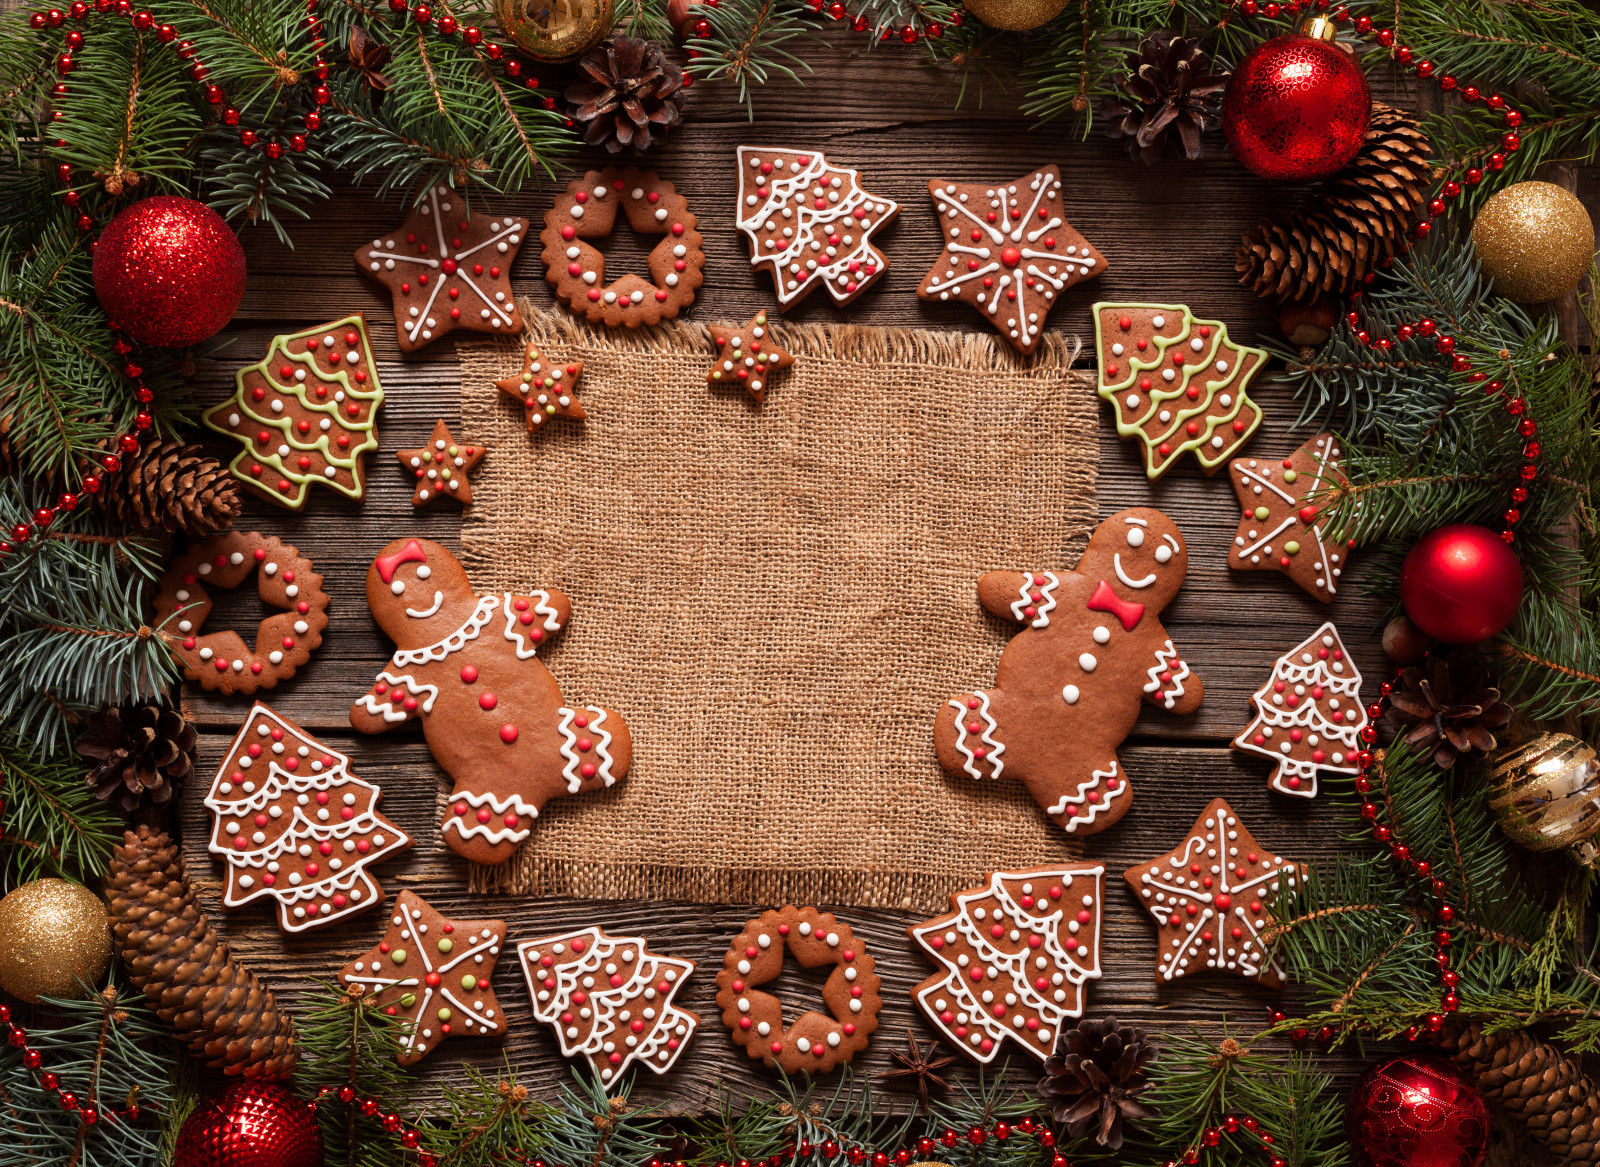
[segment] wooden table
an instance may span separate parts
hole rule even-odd
[[[686,122],[648,161],[688,196],[706,237],[707,283],[691,312],[698,321],[745,319],[754,305],[773,304],[770,280],[752,274],[734,219],[734,150],[739,144],[812,146],[861,171],[867,188],[901,202],[900,219],[879,237],[893,267],[849,312],[813,295],[790,318],[968,331],[984,328],[972,308],[920,302],[914,291],[940,246],[926,180],[1007,181],[1044,162],[1061,165],[1067,217],[1109,257],[1108,273],[1064,295],[1048,324],[1093,342],[1089,304],[1099,299],[1179,301],[1226,323],[1240,342],[1279,341],[1271,308],[1235,284],[1232,252],[1242,230],[1295,194],[1256,180],[1230,161],[1220,135],[1208,138],[1206,160],[1143,166],[1097,132],[1081,141],[1062,126],[1032,127],[991,84],[980,108],[952,109],[940,75],[916,66],[912,52],[829,28],[831,47],[803,88],[775,83],[760,92],[754,125],[727,87],[696,85],[687,103]],[[353,271],[352,249],[402,218],[400,206],[345,187],[294,230],[292,251],[262,228],[245,233],[251,277],[243,306],[215,360],[201,362],[199,399],[207,406],[230,393],[235,368],[260,358],[272,336],[357,310],[368,313],[387,397],[364,504],[318,490],[302,515],[250,499],[242,525],[286,538],[314,560],[334,598],[333,621],[320,652],[296,679],[265,695],[275,707],[353,758],[355,771],[385,787],[383,811],[418,839],[411,853],[374,871],[390,894],[412,887],[447,914],[506,917],[513,939],[586,924],[648,933],[656,949],[702,962],[680,1001],[703,1014],[703,1029],[673,1075],[641,1083],[641,1093],[692,1109],[712,1106],[719,1089],[746,1094],[774,1083],[724,1037],[712,984],[728,940],[754,912],[750,906],[469,898],[465,863],[439,842],[437,807],[442,777],[413,726],[377,739],[352,733],[346,711],[392,652],[364,605],[364,575],[378,548],[410,532],[456,544],[460,510],[447,502],[415,512],[392,451],[425,435],[438,416],[457,421],[457,363],[449,339],[402,360],[386,293]],[[1294,860],[1330,862],[1340,850],[1327,803],[1268,795],[1266,763],[1226,748],[1249,715],[1248,695],[1268,677],[1272,661],[1331,613],[1276,573],[1231,573],[1224,562],[1239,512],[1226,478],[1205,479],[1190,458],[1160,483],[1150,483],[1101,411],[1100,512],[1154,505],[1178,521],[1191,548],[1189,582],[1163,619],[1208,691],[1199,715],[1181,719],[1145,714],[1122,755],[1141,792],[1135,811],[1115,829],[1067,847],[1108,867],[1101,980],[1090,986],[1088,1017],[1117,1016],[1163,1034],[1194,1029],[1219,1040],[1225,1021],[1253,1033],[1268,1006],[1296,999],[1225,974],[1157,986],[1154,929],[1116,877],[1124,867],[1172,848],[1210,797],[1225,795],[1264,844]],[[305,938],[285,938],[260,904],[230,917],[219,911],[221,867],[206,854],[209,820],[200,798],[248,704],[185,690],[185,705],[203,727],[198,777],[181,799],[186,855],[206,907],[239,954],[291,1005],[382,935],[381,913]],[[506,1040],[456,1039],[420,1066],[413,1101],[426,1106],[466,1060],[492,1074],[507,1056],[523,1081],[547,1094],[569,1073],[548,1030],[534,1022],[514,952],[502,959],[493,983],[511,1023]],[[933,1031],[914,1011],[907,990],[932,970],[902,933],[912,915],[844,909],[840,913],[869,943],[885,981],[882,1028],[859,1069],[882,1070],[911,1025],[925,1040]],[[1332,610],[1373,692],[1384,666],[1375,635],[1385,613],[1361,592],[1360,556]],[[1311,430],[1289,436],[1299,408],[1286,388],[1263,381],[1251,390],[1268,415],[1250,450],[1287,455]],[[609,271],[641,270],[648,246],[621,227],[607,243]],[[512,271],[517,291],[550,305],[534,241]],[[225,595],[211,626],[249,628],[259,618],[253,596]],[[820,981],[791,970],[777,986],[793,1009],[820,1001]],[[489,205],[542,219],[553,186]],[[1015,1081],[1031,1084],[1036,1068],[1017,1062]],[[228,458],[237,449],[212,440],[213,451]]]

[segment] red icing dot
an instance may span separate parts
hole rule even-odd
[[[506,744],[514,744],[518,738],[519,734],[518,726],[509,723],[502,726],[499,732],[502,741]]]
[[[480,695],[478,702],[481,708],[486,711],[494,710],[498,703],[497,697],[494,693],[486,691]]]
[[[460,674],[462,681],[469,684],[474,683],[478,678],[478,670],[476,666],[470,664],[463,666]]]

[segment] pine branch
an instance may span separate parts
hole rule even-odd
[[[124,827],[120,816],[110,804],[95,797],[94,791],[85,783],[84,766],[70,759],[46,760],[34,757],[19,740],[0,740],[0,883],[11,887],[48,874],[82,882],[103,875]]]
[[[691,38],[686,47],[699,55],[689,62],[688,71],[698,79],[730,82],[738,86],[739,96],[754,120],[754,89],[776,75],[798,82],[800,69],[810,73],[811,67],[795,52],[785,46],[803,38],[816,38],[804,20],[807,11],[801,0],[724,0],[716,7],[702,6],[697,14],[704,15],[710,27],[707,36]]]

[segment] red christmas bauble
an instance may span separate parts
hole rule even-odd
[[[1342,169],[1359,151],[1368,127],[1371,99],[1364,72],[1350,55],[1327,41],[1299,33],[1269,39],[1251,51],[1233,72],[1224,97],[1222,117],[1227,139],[1238,160],[1256,175],[1277,181],[1308,182],[1327,177]]]
[[[271,1082],[237,1082],[217,1098],[203,1101],[181,1127],[175,1148],[174,1167],[323,1167],[323,1143],[313,1110],[307,1104]]]
[[[1400,575],[1400,596],[1405,612],[1417,629],[1429,637],[1451,644],[1472,644],[1498,634],[1513,621],[1524,591],[1521,563],[1499,535],[1485,527],[1468,524],[1454,524],[1439,528],[1420,539],[1406,556]]]
[[[1346,1130],[1360,1167],[1475,1167],[1483,1161],[1489,1145],[1490,1127],[1487,1106],[1475,1083],[1449,1061],[1430,1054],[1413,1054],[1380,1062],[1369,1069],[1352,1090],[1347,1106]]]
[[[100,235],[94,252],[93,275],[96,293],[107,316],[136,341],[150,346],[179,347],[195,344],[214,335],[234,316],[245,290],[246,268],[243,249],[222,218],[204,204],[184,197],[158,196],[141,200],[119,213]]]

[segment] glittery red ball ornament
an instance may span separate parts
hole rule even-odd
[[[160,196],[143,199],[119,213],[100,235],[92,262],[95,290],[108,317],[141,345],[180,347],[195,344],[216,334],[233,316],[243,296],[247,269],[242,247],[222,218],[204,204],[184,197]]]
[[[1352,56],[1331,43],[1332,23],[1318,17],[1307,29],[1323,35],[1291,34],[1270,39],[1252,50],[1232,73],[1224,98],[1222,120],[1229,143],[1240,163],[1257,175],[1277,181],[1310,182],[1335,174],[1354,158],[1363,143],[1370,116],[1371,98],[1365,75]]]
[[[1346,1130],[1360,1167],[1475,1167],[1483,1161],[1489,1144],[1490,1128],[1486,1103],[1475,1083],[1449,1061],[1430,1054],[1411,1054],[1377,1063],[1366,1072],[1353,1089],[1347,1104]]]
[[[1454,524],[1436,529],[1417,542],[1407,554],[1401,569],[1400,597],[1407,616],[1424,635],[1451,644],[1472,644],[1496,635],[1511,623],[1520,605],[1524,583],[1520,561],[1498,534],[1485,527],[1469,524]]]
[[[314,1114],[306,1102],[295,1098],[280,1086],[262,1082],[239,1082],[229,1087],[220,1097],[202,1102],[180,1129],[174,1156],[174,1167],[323,1167],[323,1144]]]

